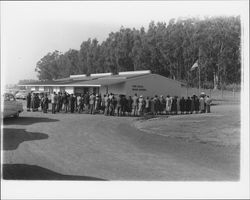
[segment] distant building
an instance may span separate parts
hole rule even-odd
[[[30,83],[22,84],[18,86],[26,86],[27,89],[32,91],[36,90],[37,91],[62,92],[66,91],[68,93],[82,94],[87,92],[94,93],[104,94],[108,93],[119,94],[123,94],[128,96],[132,96],[136,93],[139,95],[147,96],[162,95],[166,96],[168,94],[172,96],[179,96],[182,94],[183,88],[185,85],[184,83],[171,79],[165,77],[157,74],[153,74],[148,70],[144,71],[136,71],[120,72],[117,76],[110,73],[106,73],[92,74],[89,77],[84,74],[78,75],[71,75],[70,77],[51,81],[41,81]]]

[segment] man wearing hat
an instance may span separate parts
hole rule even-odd
[[[89,98],[90,112],[90,114],[94,114],[94,109],[95,99],[95,95],[92,93]]]
[[[140,97],[138,101],[139,101],[138,106],[138,112],[139,116],[142,116],[143,112],[143,104],[144,102],[143,95],[140,95]]]
[[[136,92],[132,99],[133,101],[133,105],[132,103],[133,109],[134,116],[136,116],[138,111],[138,99],[137,94]]]

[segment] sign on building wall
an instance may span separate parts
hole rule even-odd
[[[143,85],[132,85],[132,91],[147,91],[147,89],[145,89]]]

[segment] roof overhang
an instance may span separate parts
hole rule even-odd
[[[82,85],[78,84],[73,84],[75,85],[64,85],[64,87],[70,87],[68,86],[72,87],[70,86],[75,87],[100,87],[103,85],[95,84],[80,84]]]
[[[61,85],[44,85],[40,84],[42,85],[17,85],[20,86],[24,86],[37,87],[35,86],[40,87],[38,86],[47,87],[72,87],[70,86],[77,87],[101,87],[101,85],[99,84],[75,84],[69,85],[65,84]]]

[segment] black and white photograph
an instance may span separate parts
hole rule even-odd
[[[249,199],[249,193],[249,1],[196,1],[1,1],[1,186],[1,197],[5,199],[88,198],[148,198],[234,198]]]

